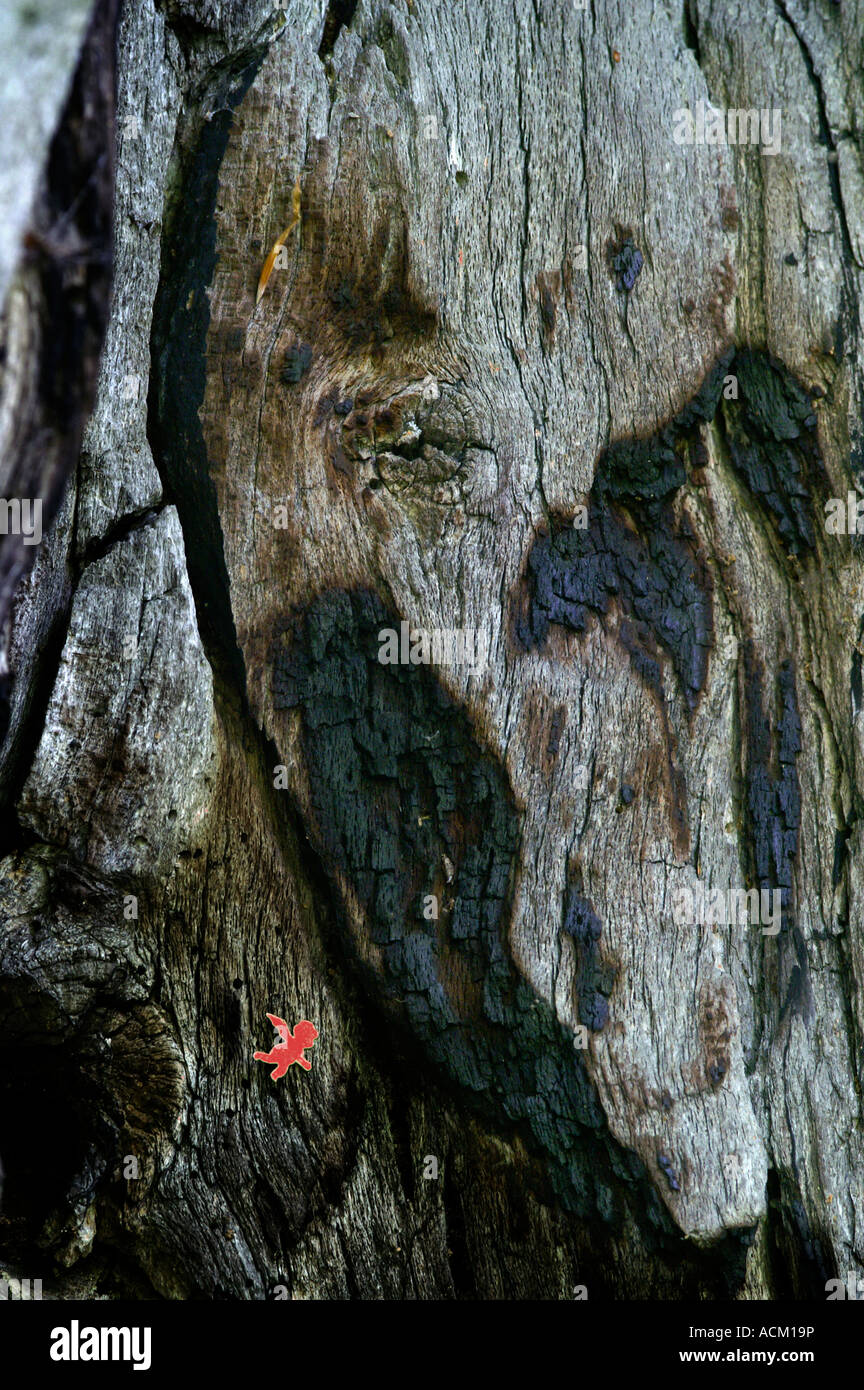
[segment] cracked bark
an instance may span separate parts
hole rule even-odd
[[[825,1280],[862,1267],[860,814],[862,574],[858,545],[824,530],[824,501],[845,495],[862,466],[858,351],[862,232],[859,90],[849,77],[863,22],[847,8],[693,2],[639,15],[630,6],[373,4],[147,1],[121,12],[117,52],[114,292],[107,325],[105,184],[101,182],[90,345],[82,361],[60,340],[74,413],[51,446],[51,476],[32,463],[45,403],[20,391],[59,312],[22,256],[5,306],[7,494],[65,495],[29,576],[4,538],[2,574],[17,585],[3,639],[10,677],[0,780],[5,815],[0,880],[0,1151],[6,1171],[0,1259],[62,1297],[95,1291],[166,1297],[443,1297],[662,1297],[824,1297]],[[782,151],[673,144],[671,111],[702,99],[726,108],[782,107]],[[677,927],[672,894],[698,886],[781,891],[782,929]],[[405,621],[422,630],[487,629],[487,667],[382,667],[378,633]],[[273,1083],[251,1054],[270,1045],[266,1012],[317,1025],[312,1072]],[[256,308],[260,265],[290,219],[298,179],[302,216]],[[93,158],[113,146],[113,101],[104,101]]]

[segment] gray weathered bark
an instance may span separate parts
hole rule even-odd
[[[823,1297],[826,1279],[864,1270],[860,1079],[864,972],[860,838],[864,571],[855,540],[826,530],[825,501],[861,486],[859,314],[863,266],[861,8],[795,0],[575,6],[570,0],[468,4],[143,0],[122,10],[118,32],[113,296],[95,404],[61,508],[7,619],[8,727],[0,769],[6,816],[0,878],[0,1150],[7,1170],[0,1261],[69,1293],[324,1297],[591,1297]],[[32,296],[28,335],[13,336],[34,264],[23,256],[7,299],[4,398],[12,495],[43,407],[15,387],[59,309]],[[381,665],[378,633],[406,621],[416,630],[481,629],[490,642],[482,665]],[[781,927],[676,922],[676,893],[703,888],[778,890]],[[780,146],[676,143],[676,110],[781,110]],[[271,1046],[267,1012],[317,1025],[311,1070],[273,1082],[251,1053]],[[258,304],[255,287],[269,249],[291,221],[295,185],[302,210]],[[86,368],[68,348],[63,365],[80,413],[89,409]],[[644,262],[628,290],[632,247]]]

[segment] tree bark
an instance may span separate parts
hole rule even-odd
[[[687,0],[681,5],[333,0],[145,0],[121,9],[116,42],[116,171],[111,5],[97,5],[75,79],[98,129],[70,176],[91,199],[86,344],[58,325],[81,322],[80,279],[45,293],[31,249],[22,251],[6,298],[2,398],[7,494],[63,499],[29,574],[16,537],[3,537],[0,577],[16,587],[4,630],[9,725],[0,756],[4,822],[0,881],[0,1268],[41,1276],[52,1296],[372,1298],[824,1298],[827,1279],[864,1274],[860,1082],[864,972],[860,841],[864,572],[858,541],[826,527],[826,503],[863,487],[859,308],[864,267],[860,63],[864,14],[850,6]],[[252,1053],[272,1047],[267,1014],[316,1026],[310,1068],[274,1081]],[[383,642],[458,631],[480,634],[476,660],[381,661]],[[681,110],[763,113],[748,142],[680,141]],[[776,922],[711,921],[710,891],[778,895]],[[266,256],[292,220],[301,211],[256,302]],[[108,306],[109,179],[113,194],[113,296]],[[44,215],[39,255],[59,254]],[[72,402],[63,428],[56,379]]]

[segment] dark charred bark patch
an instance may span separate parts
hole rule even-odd
[[[743,645],[744,750],[746,793],[744,851],[750,882],[761,890],[780,890],[781,918],[776,960],[771,953],[772,938],[768,938],[765,965],[776,996],[780,1020],[791,1010],[808,1021],[814,1015],[806,947],[795,913],[793,872],[797,857],[801,818],[801,796],[796,761],[801,749],[801,726],[797,701],[794,663],[784,660],[775,678],[773,719],[764,694],[765,674],[750,640]]]
[[[620,629],[635,669],[654,692],[663,695],[663,652],[671,661],[690,712],[695,708],[707,674],[708,654],[713,643],[712,584],[699,543],[686,516],[676,517],[674,498],[687,479],[689,448],[695,448],[697,426],[714,415],[728,359],[717,364],[692,402],[668,425],[648,439],[619,442],[601,454],[588,503],[587,527],[577,528],[565,517],[554,518],[551,532],[538,536],[528,557],[529,616],[517,622],[517,634],[526,648],[543,642],[552,623],[582,632],[591,616],[603,618],[615,602],[631,620]]]
[[[735,468],[767,512],[786,549],[795,556],[814,550],[815,538],[813,519],[815,501],[827,493],[827,478],[820,454],[816,433],[817,421],[811,398],[784,367],[767,354],[744,349],[738,353],[731,369],[738,381],[739,399],[724,401],[723,416],[730,455]]]
[[[635,669],[654,693],[662,694],[664,654],[670,656],[691,712],[704,685],[713,633],[710,598],[711,584],[691,528],[685,518],[677,528],[671,504],[655,502],[629,509],[592,495],[587,530],[577,530],[564,521],[536,540],[527,564],[533,591],[528,621],[519,625],[518,634],[526,648],[543,642],[552,623],[583,632],[591,616],[603,618],[615,601],[632,620],[620,630]],[[641,523],[637,531],[629,522],[637,512]]]
[[[600,1031],[608,1021],[608,1000],[613,989],[617,971],[603,961],[598,942],[602,934],[602,923],[590,903],[571,886],[565,900],[563,929],[572,938],[577,955],[577,966],[574,987],[580,1022],[592,1031]]]
[[[651,690],[663,698],[663,654],[670,658],[689,711],[694,711],[704,686],[714,637],[712,611],[713,585],[702,548],[687,515],[675,507],[676,495],[689,479],[699,482],[706,459],[699,428],[715,418],[727,378],[735,377],[740,396],[723,400],[723,420],[733,467],[768,513],[790,553],[797,555],[814,547],[813,505],[827,481],[815,434],[816,420],[809,395],[781,365],[765,354],[744,350],[734,356],[729,352],[714,365],[696,396],[672,421],[649,438],[618,441],[600,455],[588,501],[587,525],[579,528],[570,517],[554,516],[550,530],[539,533],[529,553],[526,576],[529,595],[517,596],[515,630],[524,649],[543,643],[553,623],[581,633],[592,616],[602,620],[616,603],[630,620],[620,626],[620,636],[638,673]]]
[[[418,1038],[426,1054],[487,1120],[524,1130],[547,1155],[553,1186],[565,1209],[614,1223],[621,1219],[623,1188],[637,1183],[652,1221],[666,1231],[669,1218],[652,1200],[640,1161],[615,1146],[572,1038],[516,971],[506,942],[511,886],[519,834],[519,817],[503,769],[476,741],[467,717],[423,666],[380,664],[378,631],[400,625],[372,592],[328,592],[286,626],[275,647],[274,700],[277,709],[300,709],[317,845],[336,886],[347,879],[361,907],[379,965],[364,967],[363,978],[383,1007]],[[589,949],[594,1023],[601,1024],[596,998],[612,983]],[[438,919],[423,916],[433,898],[438,900]]]

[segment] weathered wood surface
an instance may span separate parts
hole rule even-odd
[[[115,138],[114,121],[117,0],[102,0],[94,6],[81,43],[77,66],[69,61],[78,33],[77,4],[61,19],[54,4],[20,7],[13,18],[4,14],[0,39],[10,39],[20,68],[4,88],[4,100],[16,108],[3,129],[14,151],[0,183],[0,195],[13,185],[4,201],[4,227],[0,242],[0,297],[6,301],[0,338],[0,491],[3,497],[2,546],[0,553],[0,632],[5,632],[12,597],[27,576],[43,536],[58,509],[79,453],[84,428],[93,406],[109,308],[112,260]],[[37,619],[30,652],[19,660],[9,742],[13,749],[21,730],[24,704],[32,704],[39,657],[49,639],[45,633],[58,627],[56,593],[44,624]],[[0,660],[0,732],[7,734],[8,668],[5,649]],[[18,139],[24,87],[32,110],[27,133]],[[20,523],[7,515],[10,498],[22,514]]]
[[[59,1091],[69,1154],[40,1203],[31,1146],[0,1131],[7,1176],[6,1258],[24,1261],[39,1229],[61,1276],[55,1287],[240,1297],[521,1297],[726,1295],[823,1297],[826,1279],[862,1267],[860,761],[862,565],[851,538],[825,533],[824,500],[847,495],[861,465],[858,341],[862,267],[860,13],[833,5],[574,6],[566,0],[287,6],[175,1],[126,7],[119,33],[114,293],[97,402],[66,502],[15,605],[7,647],[13,685],[2,781],[10,808],[0,879],[0,1030],[6,1115],[32,1121]],[[377,632],[406,620],[416,629],[485,629],[490,657],[482,669],[381,666]],[[717,108],[781,109],[781,149],[676,144],[674,110],[709,99]],[[672,895],[698,887],[782,889],[782,930],[676,924]],[[266,1012],[317,1024],[312,1071],[273,1083],[251,1052],[271,1044]],[[302,215],[256,308],[259,269],[290,217],[298,180]],[[645,260],[629,293],[613,260],[629,240]],[[41,1094],[33,1076],[63,1052]]]

